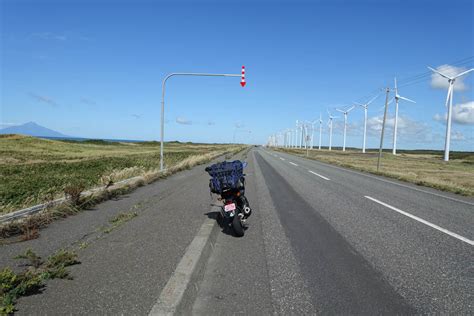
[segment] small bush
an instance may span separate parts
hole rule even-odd
[[[41,289],[43,286],[42,277],[33,270],[28,269],[19,274],[17,274],[7,267],[0,271],[0,314],[5,315],[12,314],[15,309],[15,302],[18,297],[34,293]]]
[[[69,273],[67,267],[78,263],[77,256],[74,252],[64,250],[60,250],[49,257],[45,263],[36,253],[29,249],[26,252],[15,257],[15,259],[22,259],[28,261],[26,269],[20,273],[17,274],[7,267],[0,271],[0,315],[5,315],[12,314],[15,310],[15,305],[16,301],[19,297],[35,293],[44,288],[44,280],[59,278],[63,279],[65,278],[70,279]]]
[[[81,195],[85,188],[84,185],[80,184],[69,184],[71,185],[67,185],[64,189],[65,197],[72,205],[76,206],[80,205],[80,203]]]
[[[36,269],[38,269],[43,263],[40,256],[39,256],[30,249],[29,249],[23,254],[18,255],[13,259],[23,259],[28,261],[28,263],[27,265],[31,266]]]

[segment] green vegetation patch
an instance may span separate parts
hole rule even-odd
[[[109,221],[111,225],[112,226],[104,227],[102,231],[105,233],[109,233],[113,230],[127,222],[134,218],[138,216],[138,212],[122,212],[117,215],[110,220]]]
[[[12,314],[15,310],[15,303],[19,297],[36,293],[41,291],[46,280],[59,278],[62,279],[71,279],[69,272],[66,268],[72,265],[78,264],[77,255],[73,252],[61,249],[54,254],[48,257],[46,262],[29,248],[25,253],[17,256],[16,259],[21,259],[26,261],[26,268],[22,271],[18,273],[14,272],[11,268],[7,267],[0,271],[0,314],[5,315]]]

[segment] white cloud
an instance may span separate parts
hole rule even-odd
[[[192,121],[186,119],[182,117],[177,117],[176,119],[176,123],[184,125],[192,125]]]
[[[81,97],[80,102],[81,102],[88,105],[96,105],[96,102],[93,100],[83,97]]]
[[[456,141],[462,141],[466,139],[463,133],[462,133],[458,131],[454,131],[451,135],[451,140]]]
[[[433,118],[436,121],[445,123],[447,119],[447,114],[445,113],[444,115],[436,113]]]
[[[46,103],[53,106],[57,106],[58,105],[56,101],[55,101],[51,98],[47,96],[43,96],[35,94],[30,92],[29,95],[31,97],[39,102],[40,102]]]
[[[456,104],[453,108],[453,118],[454,122],[461,124],[474,124],[474,100],[469,102],[457,105]]]
[[[356,122],[348,122],[347,125],[347,134],[356,135],[362,135],[363,127],[364,126]],[[344,121],[335,119],[333,121],[333,132],[337,134],[343,134],[344,126]],[[318,128],[320,127],[315,125],[315,130],[316,130],[320,129]]]
[[[449,84],[447,79],[443,77],[436,73],[431,73],[431,87],[439,89],[448,89]],[[448,65],[448,64],[437,67],[436,70],[440,71],[440,72],[449,76],[454,76],[468,69],[464,67],[459,67]],[[461,76],[456,79],[454,86],[454,91],[463,91],[467,89],[467,87],[463,80],[464,80],[465,76]]]
[[[413,142],[422,141],[431,138],[431,128],[426,123],[422,122],[415,121],[407,117],[403,116],[398,116],[398,125],[397,134],[402,137],[407,135],[407,140]],[[369,118],[367,122],[367,127],[369,135],[374,135],[379,136],[382,128],[383,117],[382,115]],[[386,121],[386,134],[393,133],[394,123],[395,122],[394,117],[388,117]],[[408,136],[410,137],[408,140]]]
[[[453,108],[452,119],[454,123],[465,125],[474,124],[474,101],[470,101],[465,103],[454,105]],[[447,119],[447,113],[441,114],[436,113],[433,118],[435,121],[439,121],[445,123]]]
[[[4,128],[12,126],[16,126],[20,124],[14,123],[4,122],[0,122],[0,128]]]
[[[67,36],[63,34],[59,34],[50,32],[42,32],[38,33],[35,33],[31,34],[32,39],[33,38],[36,38],[44,40],[50,40],[65,41],[69,38]]]

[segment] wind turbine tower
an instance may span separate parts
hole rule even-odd
[[[343,143],[343,151],[345,151],[346,143],[346,137],[347,121],[347,117],[349,112],[354,109],[354,106],[352,106],[352,107],[346,110],[336,109],[338,111],[344,114],[344,126]]]
[[[363,145],[362,152],[365,153],[366,151],[366,140],[367,122],[368,107],[378,96],[377,94],[376,96],[366,103],[365,104],[357,103],[355,103],[363,108],[364,108],[364,128],[363,141]]]
[[[333,116],[332,116],[328,110],[329,117],[328,124],[330,130],[329,133],[329,150],[332,150],[332,136],[333,120],[334,118],[338,118]]]
[[[464,75],[474,70],[474,67],[457,75],[453,77],[445,74],[441,72],[430,67],[428,67],[429,69],[443,77],[447,79],[449,84],[448,92],[446,102],[446,107],[448,107],[447,124],[446,133],[445,146],[444,161],[449,161],[450,141],[451,127],[452,109],[453,91],[455,80],[459,77]]]
[[[395,98],[394,96],[395,102],[395,118],[394,125],[393,144],[393,149],[392,151],[393,155],[396,155],[397,135],[398,119],[398,109],[399,99],[404,100],[409,102],[416,103],[416,102],[407,98],[403,97],[398,94],[397,82],[395,77],[394,81],[395,89]]]
[[[320,124],[319,133],[319,148],[317,149],[321,150],[322,134],[322,124],[323,122],[322,117],[320,112],[319,126]]]

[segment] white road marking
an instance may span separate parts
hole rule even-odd
[[[280,158],[283,162],[285,159],[281,157]]]
[[[435,229],[451,236],[467,243],[471,245],[471,246],[474,245],[474,241],[457,234],[450,231],[432,223],[418,217],[385,203],[378,200],[369,196],[365,196],[365,198],[369,199],[375,202],[393,210],[399,213],[415,220],[422,223]]]
[[[184,295],[187,288],[194,285],[192,280],[207,259],[209,254],[212,250],[213,243],[211,235],[216,233],[218,225],[215,220],[210,218],[205,220],[197,234],[192,241],[177,266],[176,269],[162,290],[158,299],[152,308],[148,315],[174,315],[178,307],[184,299]],[[214,206],[213,210],[218,211],[218,207]]]
[[[290,162],[289,163],[295,166],[298,166],[296,163]]]
[[[330,179],[315,172],[311,170],[308,170],[309,172],[325,180],[330,180]]]
[[[474,206],[474,203],[458,199],[433,192],[428,191],[424,190],[408,185],[400,183],[395,182],[367,174],[361,172],[348,169],[336,166],[311,159],[305,159],[312,162],[328,167],[355,174],[363,176],[380,181],[392,184],[412,190],[429,194],[461,203]],[[300,158],[302,157],[297,157]]]

